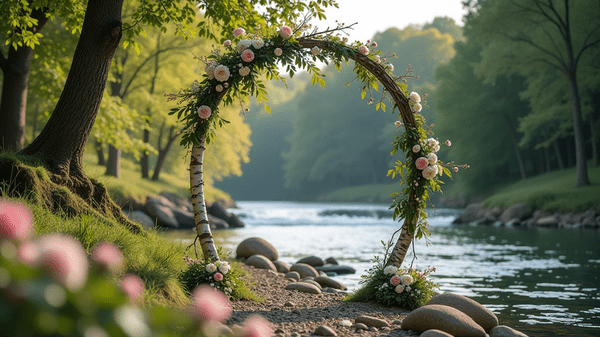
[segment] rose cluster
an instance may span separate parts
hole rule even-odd
[[[413,309],[426,303],[433,295],[433,289],[438,286],[428,279],[429,274],[436,269],[428,267],[423,273],[413,269],[400,269],[392,265],[390,265],[375,272],[374,280],[376,280],[375,297],[381,302],[387,305],[397,305],[408,308]]]

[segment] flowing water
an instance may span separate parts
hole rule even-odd
[[[478,301],[497,315],[501,324],[508,325],[532,336],[600,336],[600,231],[569,229],[516,228],[451,225],[452,220],[460,214],[460,210],[440,209],[429,214],[431,247],[422,240],[416,243],[415,249],[417,257],[414,261],[414,268],[423,269],[430,265],[438,268],[431,278],[440,285],[440,291],[462,294]],[[248,237],[261,237],[274,245],[280,256],[279,260],[291,264],[308,255],[315,255],[322,258],[333,257],[342,265],[350,266],[357,270],[356,274],[335,276],[351,290],[358,289],[361,277],[372,265],[373,256],[383,256],[383,241],[388,242],[401,224],[391,219],[391,212],[386,205],[278,202],[238,202],[239,208],[230,210],[244,220],[245,228],[213,232],[217,244],[233,252],[239,243]],[[191,244],[194,234],[190,233],[183,241]],[[412,252],[405,260],[405,265],[413,259]]]

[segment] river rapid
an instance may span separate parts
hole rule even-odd
[[[421,270],[433,265],[438,270],[430,277],[440,285],[440,291],[457,293],[472,298],[494,312],[502,323],[532,336],[600,336],[600,231],[595,230],[535,228],[512,228],[488,226],[459,226],[450,224],[462,210],[438,209],[429,213],[431,237],[429,247],[423,239],[415,244],[416,259],[412,252],[405,258],[405,267],[413,260],[413,267]],[[387,205],[242,201],[231,212],[237,214],[247,227],[213,232],[217,245],[233,252],[239,243],[248,237],[260,237],[271,243],[279,252],[280,260],[291,265],[301,258],[312,254],[322,258],[333,257],[342,265],[350,266],[357,270],[356,274],[335,276],[351,290],[359,289],[361,277],[372,265],[372,259],[384,253],[382,243],[390,240],[401,224],[392,220],[392,214]],[[194,233],[179,233],[183,243],[192,243]]]

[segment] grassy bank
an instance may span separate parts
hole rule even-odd
[[[395,183],[381,185],[373,184],[352,187],[336,190],[319,197],[319,201],[334,202],[362,202],[385,203],[391,203],[392,199],[389,195],[394,192],[398,192],[398,184]]]

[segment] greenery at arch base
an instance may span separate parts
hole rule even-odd
[[[339,33],[348,27],[339,27],[323,32],[308,32],[305,24],[294,30],[286,26],[279,28],[262,27],[249,34],[242,28],[238,28],[233,32],[233,40],[223,39],[223,50],[216,48],[210,56],[200,59],[205,65],[205,71],[200,81],[196,81],[191,88],[169,95],[169,99],[177,101],[179,105],[171,110],[183,124],[181,146],[198,146],[205,136],[207,145],[216,135],[216,130],[228,122],[219,115],[219,104],[229,105],[239,102],[242,110],[248,111],[247,105],[249,96],[255,96],[259,103],[268,101],[264,80],[286,80],[279,75],[279,69],[284,68],[290,77],[302,69],[312,75],[312,84],[325,85],[324,76],[316,66],[316,62],[333,63],[339,72],[342,62],[347,63],[359,53],[372,59],[396,82],[408,99],[416,121],[416,125],[405,125],[406,132],[397,134],[392,143],[392,155],[399,151],[406,153],[406,161],[398,161],[388,173],[393,179],[398,174],[401,178],[400,185],[404,187],[401,192],[392,194],[395,198],[390,208],[394,209],[394,219],[407,219],[411,224],[409,230],[416,239],[429,237],[426,208],[430,192],[441,191],[442,175],[451,176],[450,168],[456,172],[460,166],[467,169],[468,165],[457,166],[452,162],[445,163],[439,160],[436,153],[440,150],[440,142],[432,137],[432,126],[427,126],[424,117],[418,113],[422,110],[420,95],[407,91],[406,78],[412,76],[410,68],[405,75],[393,76],[393,65],[386,60],[396,55],[383,55],[374,41],[347,43],[347,39],[340,37]],[[377,300],[387,305],[396,305],[412,309],[425,304],[433,295],[433,289],[438,286],[427,278],[434,268],[421,272],[410,268],[391,271],[387,263],[389,245],[383,260],[375,258],[375,265],[364,278],[363,289],[356,298]],[[372,91],[381,91],[381,97],[374,107],[386,111],[386,99],[396,109],[395,103],[386,95],[386,91],[370,71],[356,62],[354,70],[361,83],[361,95],[364,99],[369,93],[369,104],[374,103]],[[318,47],[306,48],[294,37],[301,34],[303,39],[308,38],[327,42],[328,49],[323,50]],[[395,124],[398,129],[404,124],[399,120]],[[270,108],[265,104],[265,110],[270,113]]]

